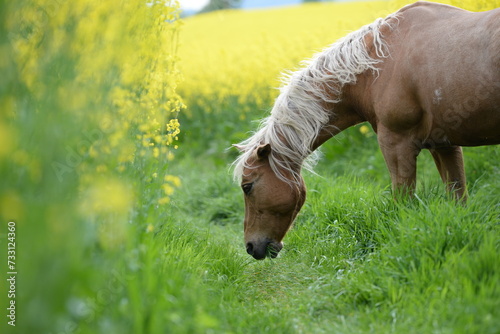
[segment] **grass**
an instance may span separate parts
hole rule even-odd
[[[212,307],[215,314],[222,311],[226,323],[219,323],[220,332],[331,333],[497,333],[500,329],[498,306],[499,294],[499,229],[500,209],[496,190],[490,188],[496,174],[481,175],[471,189],[471,197],[467,206],[458,205],[445,195],[429,156],[424,155],[419,166],[424,175],[434,172],[434,177],[421,182],[415,200],[394,202],[385,182],[387,177],[385,169],[348,173],[326,173],[328,164],[340,167],[347,164],[354,171],[363,161],[347,151],[340,161],[324,161],[318,167],[323,177],[309,175],[305,178],[309,189],[308,199],[294,227],[285,239],[285,248],[277,259],[257,262],[244,253],[242,238],[243,206],[238,187],[231,184],[226,168],[205,162],[199,171],[180,167],[178,174],[182,175],[184,186],[179,192],[174,204],[178,220],[194,224],[193,229],[208,229],[206,252],[217,258],[207,287],[216,287],[217,292]],[[497,154],[497,149],[482,148],[472,151],[473,156]],[[364,153],[367,160],[380,154],[367,148]],[[259,322],[242,322],[240,311],[245,314],[244,318]],[[188,160],[188,166],[202,165]],[[331,146],[344,145],[343,140]]]

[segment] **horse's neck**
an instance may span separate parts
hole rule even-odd
[[[315,150],[325,142],[337,134],[346,129],[350,127],[365,121],[367,120],[361,114],[357,112],[355,107],[349,103],[348,99],[345,100],[335,104],[333,106],[329,123],[323,127],[313,143],[312,148],[313,152]]]

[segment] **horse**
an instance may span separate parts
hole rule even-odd
[[[303,63],[299,70],[284,75],[283,84],[269,116],[262,121],[259,128],[250,138],[236,145],[241,153],[233,164],[235,178],[240,181],[245,203],[244,236],[247,252],[256,259],[275,258],[283,246],[282,240],[290,228],[306,199],[306,187],[301,174],[302,168],[310,169],[315,150],[326,141],[347,128],[367,121],[374,131],[391,177],[393,191],[411,196],[414,192],[416,181],[416,159],[422,148],[430,151],[441,177],[449,192],[459,201],[465,201],[467,196],[462,147],[500,144],[500,8],[483,12],[472,12],[447,5],[425,2],[416,2],[347,35]]]

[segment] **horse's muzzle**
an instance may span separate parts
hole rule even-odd
[[[280,242],[274,242],[266,240],[262,242],[247,242],[246,247],[247,253],[255,258],[255,259],[260,260],[264,259],[265,257],[276,258],[278,254],[283,247],[283,244]]]

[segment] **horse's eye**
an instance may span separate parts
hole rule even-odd
[[[243,192],[247,195],[250,193],[253,187],[253,183],[245,183],[247,184],[243,184],[242,187]]]

